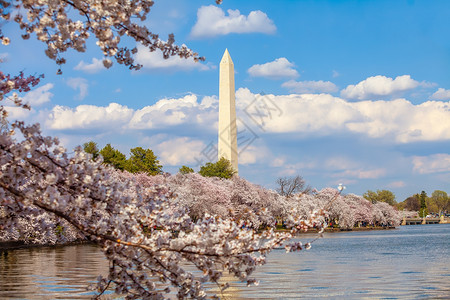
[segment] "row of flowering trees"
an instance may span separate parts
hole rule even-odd
[[[263,226],[274,226],[277,220],[283,220],[293,213],[307,219],[312,211],[326,208],[328,215],[328,220],[342,228],[348,229],[361,224],[385,226],[395,226],[399,224],[401,216],[395,208],[384,202],[371,203],[363,197],[352,194],[336,196],[336,190],[328,188],[310,193],[301,193],[288,197],[283,196],[276,192],[251,183],[242,178],[235,176],[230,179],[223,179],[215,177],[204,177],[196,173],[150,176],[144,173],[134,174],[125,172],[121,175],[137,181],[144,186],[149,186],[161,184],[168,186],[176,195],[174,201],[179,205],[188,209],[190,216],[195,220],[207,213],[244,220],[248,226],[257,229]]]
[[[142,173],[135,174],[114,170],[110,170],[113,180],[124,183],[129,182],[141,187],[151,189],[159,188],[170,196],[168,204],[172,211],[176,207],[185,209],[193,223],[206,215],[218,216],[235,220],[245,227],[258,229],[275,226],[277,222],[287,220],[291,214],[306,220],[312,212],[326,208],[328,222],[337,225],[341,228],[346,229],[359,225],[397,226],[402,217],[393,207],[383,202],[378,202],[374,204],[360,196],[352,194],[344,195],[336,195],[336,189],[327,188],[310,194],[301,194],[290,197],[281,196],[276,192],[251,183],[242,178],[235,176],[230,179],[223,179],[215,177],[204,177],[196,173],[169,175],[157,175],[153,176]],[[4,223],[8,220],[16,219],[12,231],[0,231],[0,240],[7,241],[22,241],[41,244],[51,244],[82,239],[83,235],[63,218],[59,218],[44,211],[34,215],[12,213],[4,207],[0,207],[0,219]],[[39,226],[41,222],[47,222],[48,231],[43,232]]]

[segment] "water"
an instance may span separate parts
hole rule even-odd
[[[232,282],[232,286],[222,297],[229,299],[367,299],[450,299],[450,224],[406,226],[393,230],[330,233],[314,243],[311,250],[288,254],[281,250],[275,250],[269,255],[267,264],[259,268],[253,275],[261,281],[258,287],[248,287],[238,282]],[[86,292],[87,284],[94,281],[99,274],[106,274],[108,265],[99,249],[91,245],[79,245],[67,247],[22,249],[0,253],[0,299],[18,298],[25,299],[73,299],[90,298],[94,294]],[[312,239],[314,235],[300,237],[305,242]],[[215,289],[211,284],[210,289]]]
[[[107,275],[108,263],[103,254],[96,246],[90,245],[74,245],[76,246],[54,247],[44,247],[21,249],[0,252],[0,299],[18,298],[23,299],[69,299],[92,298],[94,293],[87,291],[86,287],[91,283],[95,282],[98,275]]]

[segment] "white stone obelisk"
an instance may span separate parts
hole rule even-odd
[[[218,159],[223,157],[229,160],[237,175],[238,169],[237,134],[235,100],[234,65],[227,49],[226,49],[224,54],[220,63],[219,101],[219,124],[218,135],[219,133],[218,142]]]

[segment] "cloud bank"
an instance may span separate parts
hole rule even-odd
[[[442,101],[429,101],[416,105],[405,99],[351,102],[328,94],[293,94],[276,96],[255,94],[245,88],[241,88],[236,93],[237,112],[243,123],[254,130],[263,130],[268,133],[298,133],[304,136],[321,136],[348,133],[375,139],[384,139],[390,143],[399,144],[426,141],[450,141],[450,103]],[[151,130],[177,128],[192,128],[213,132],[217,129],[218,101],[216,97],[204,97],[200,99],[195,95],[190,94],[178,99],[162,99],[152,105],[135,110],[113,102],[106,107],[87,105],[81,105],[74,108],[55,106],[49,115],[46,122],[52,129],[65,129],[115,128],[119,125],[130,130]]]

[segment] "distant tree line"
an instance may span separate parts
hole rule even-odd
[[[373,203],[381,202],[385,202],[395,207],[399,210],[416,211],[418,212],[420,217],[426,216],[429,214],[436,214],[440,215],[444,213],[448,213],[450,210],[450,198],[445,191],[435,190],[429,197],[425,191],[412,195],[403,201],[398,203],[396,202],[394,193],[388,190],[377,190],[376,192],[369,190],[362,196]]]
[[[128,158],[122,153],[108,144],[103,148],[100,151],[96,142],[90,141],[83,144],[84,151],[92,155],[92,159],[96,160],[100,155],[103,159],[103,163],[108,164],[121,171],[127,171],[131,173],[145,173],[148,175],[156,175],[163,174],[162,166],[157,157],[151,149],[145,149],[141,147],[132,148],[130,151],[130,157]],[[236,172],[229,161],[223,157],[214,163],[209,162],[200,167],[199,174],[205,177],[216,177],[228,179],[232,177]],[[183,174],[194,173],[193,169],[184,165],[179,169],[179,173]]]
[[[398,209],[402,210],[419,211],[419,216],[423,217],[431,213],[440,215],[444,213],[448,213],[450,210],[450,198],[446,192],[440,190],[436,190],[432,192],[431,196],[428,196],[425,191],[413,195],[409,197],[402,202],[397,205]]]
[[[92,155],[92,159],[96,160],[101,155],[104,163],[112,166],[116,169],[123,171],[127,171],[131,173],[145,173],[149,175],[157,175],[163,173],[162,166],[156,156],[151,149],[145,149],[141,147],[135,147],[130,150],[130,157],[128,158],[122,153],[108,144],[99,151],[97,143],[90,141],[83,145],[84,151]]]

